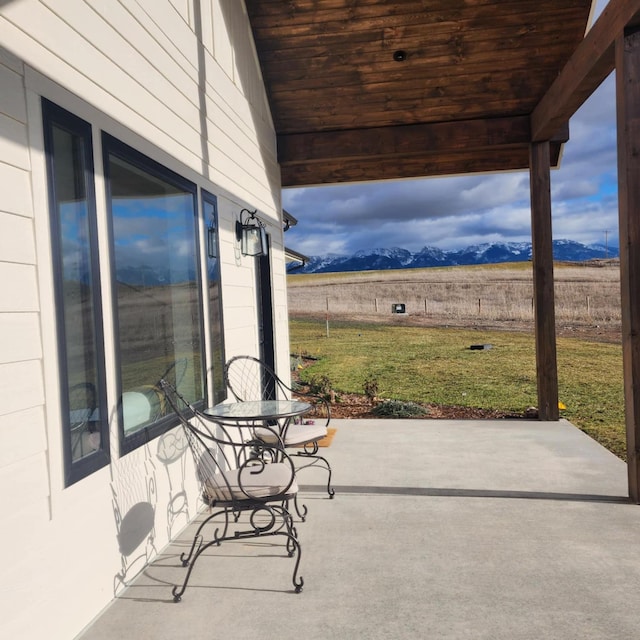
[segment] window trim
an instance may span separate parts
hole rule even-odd
[[[152,424],[144,427],[129,435],[125,435],[122,405],[122,392],[120,341],[115,250],[115,239],[112,210],[112,196],[109,155],[113,155],[151,174],[160,179],[168,181],[190,193],[192,198],[194,221],[194,243],[196,275],[196,286],[198,298],[200,345],[200,365],[203,390],[203,398],[193,404],[199,408],[203,407],[208,393],[207,389],[205,333],[200,252],[201,238],[198,205],[198,189],[196,184],[106,132],[102,130],[101,135],[107,212],[108,216],[108,234],[110,273],[112,288],[111,310],[113,323],[114,357],[116,380],[117,413],[120,457],[121,457],[165,433],[177,425],[177,417],[172,414],[164,417]]]
[[[106,387],[102,297],[95,185],[95,175],[91,124],[43,97],[41,98],[44,150],[46,169],[53,284],[54,288],[56,335],[58,354],[59,390],[61,435],[64,463],[64,485],[68,487],[104,467],[110,463],[109,423]],[[63,302],[64,298],[62,247],[60,235],[61,226],[54,178],[53,131],[54,125],[80,137],[84,153],[83,173],[85,182],[87,209],[88,238],[91,272],[91,299],[93,311],[92,329],[95,341],[96,405],[100,418],[100,448],[76,461],[73,460],[70,429],[69,376],[67,361],[67,340]]]
[[[209,317],[208,338],[209,350],[207,361],[212,375],[211,380],[211,392],[214,403],[220,403],[227,399],[228,395],[226,384],[223,383],[220,396],[216,397],[216,389],[213,375],[215,366],[221,366],[224,380],[224,368],[226,361],[226,353],[224,335],[224,308],[223,304],[224,290],[222,284],[222,276],[220,250],[219,217],[217,197],[202,187],[200,193],[203,220],[205,229],[205,234],[209,234],[209,223],[205,215],[205,204],[211,205],[213,209],[213,217],[215,228],[216,258],[218,262],[218,280],[220,291],[217,313],[220,320],[219,330],[221,335],[220,349],[221,361],[216,363],[213,341],[212,305],[209,294],[209,260],[213,258],[205,250],[205,258],[204,273],[206,296],[205,296]]]

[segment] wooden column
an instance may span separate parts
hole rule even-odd
[[[539,420],[559,420],[555,317],[553,259],[550,184],[550,148],[549,141],[532,143],[530,147],[530,176],[532,231],[536,360],[538,403]]]
[[[640,504],[640,466],[639,462],[640,434],[640,32],[636,29],[628,29],[616,40],[616,88],[618,144],[618,180],[620,252],[623,356],[629,497]]]

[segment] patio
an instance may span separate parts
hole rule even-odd
[[[246,639],[407,638],[568,639],[638,637],[640,620],[636,612],[640,558],[633,554],[640,544],[640,509],[628,501],[626,465],[568,422],[506,421],[334,420],[337,433],[327,453],[333,465],[336,499],[327,499],[320,470],[300,477],[309,511],[307,522],[297,525],[303,551],[301,569],[305,584],[302,594],[293,594],[290,581],[291,562],[280,547],[258,541],[230,543],[208,551],[196,567],[189,587],[180,604],[173,603],[170,589],[185,574],[177,556],[187,546],[191,524],[81,636],[82,640],[133,638],[223,638]]]

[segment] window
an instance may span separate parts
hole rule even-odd
[[[102,314],[100,290],[91,135],[92,126],[43,98],[44,140],[47,165],[58,344],[65,472],[65,482],[67,486],[109,463],[108,431],[104,370],[103,339],[101,325]]]
[[[224,348],[222,308],[222,296],[219,259],[218,236],[217,202],[215,196],[202,189],[202,206],[207,235],[207,282],[210,323],[210,335],[211,351],[210,358],[212,369],[213,399],[216,404],[223,401],[227,397],[224,376],[225,355]]]
[[[198,237],[197,186],[105,133],[101,134],[110,228],[110,255],[101,257],[110,264],[113,296],[105,310],[114,313],[118,387],[118,417],[121,453],[126,453],[175,424],[175,416],[168,415],[158,381],[167,377],[191,403],[203,404],[205,396],[202,306]],[[44,140],[48,179],[61,398],[66,485],[72,484],[109,463],[109,408],[107,404],[102,304],[91,124],[42,98]],[[203,191],[202,205],[207,227],[207,285],[209,293],[212,376],[216,403],[224,398],[223,364],[224,360],[219,266],[217,255],[217,222],[216,197]]]
[[[201,336],[203,331],[198,270],[196,186],[108,135],[103,133],[103,149],[112,237],[112,268],[117,319],[120,396],[121,449],[125,453],[160,433],[173,422],[164,415],[164,401],[157,382],[167,376],[191,402],[201,402],[205,396]]]

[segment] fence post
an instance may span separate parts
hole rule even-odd
[[[329,338],[329,332],[330,334],[329,327],[329,298],[327,295],[326,302],[326,337]]]

